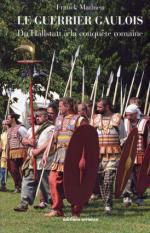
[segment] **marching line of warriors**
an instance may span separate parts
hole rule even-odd
[[[64,216],[63,207],[64,207],[63,200],[65,197],[63,189],[63,183],[64,163],[67,149],[70,140],[73,133],[79,126],[91,124],[97,131],[100,151],[99,158],[99,166],[96,183],[91,199],[94,199],[99,193],[104,202],[104,208],[106,213],[111,214],[113,205],[113,189],[116,173],[120,158],[122,149],[127,138],[132,129],[137,127],[138,131],[138,138],[136,159],[131,176],[123,193],[123,202],[127,208],[132,202],[131,198],[132,194],[137,196],[136,202],[139,206],[143,204],[143,196],[138,195],[136,192],[137,179],[147,145],[150,141],[150,124],[149,117],[144,117],[140,111],[139,100],[135,98],[130,99],[129,105],[126,109],[124,119],[119,113],[113,113],[112,107],[110,101],[106,98],[101,98],[97,103],[97,109],[91,120],[92,105],[92,101],[87,104],[81,103],[77,106],[73,98],[66,97],[59,100],[59,107],[55,104],[50,104],[47,110],[43,108],[37,109],[35,117],[35,139],[32,138],[31,115],[28,116],[28,122],[30,126],[28,130],[18,122],[18,116],[13,113],[8,115],[7,120],[3,121],[2,125],[3,129],[0,140],[1,162],[1,191],[6,191],[6,184],[7,170],[9,171],[13,179],[15,187],[13,192],[21,192],[21,197],[20,202],[14,210],[20,212],[27,211],[30,204],[31,206],[34,202],[43,167],[45,168],[42,178],[40,188],[40,203],[34,208],[44,208],[48,205],[51,205],[51,211],[45,215],[49,217],[58,216]],[[71,205],[72,216],[79,216],[84,206]],[[48,158],[45,153],[48,149],[51,138],[52,142]]]

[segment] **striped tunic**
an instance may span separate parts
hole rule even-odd
[[[121,116],[118,114],[114,114],[111,116],[102,116],[101,114],[97,114],[99,115],[94,116],[92,123],[93,126],[97,129],[99,141],[100,153],[100,158],[102,155],[103,159],[108,160],[111,156],[111,159],[118,159],[121,151],[120,142],[120,132],[119,128],[121,120]]]
[[[146,132],[146,130],[148,131],[149,130],[148,125],[148,120],[146,119],[140,119],[136,125],[131,124],[131,122],[127,119],[126,118],[124,122],[125,126],[125,129],[127,133],[127,135],[129,134],[132,128],[137,127],[138,131],[138,135],[137,152],[135,162],[135,164],[142,164],[143,159],[147,144],[148,144],[148,132]]]
[[[81,121],[85,118],[78,116],[80,115],[73,115],[71,114],[64,117],[62,116],[57,117],[56,122],[56,140],[57,146],[53,161],[52,163],[51,170],[55,171],[59,171],[63,172],[64,170],[64,164],[66,153],[66,151],[72,135],[75,129],[79,126],[80,126]]]
[[[20,133],[19,132],[19,131],[22,127],[24,131],[23,134],[25,135],[27,131],[24,126],[18,125],[14,126],[16,127],[12,127],[8,129],[8,140],[9,154],[9,158],[11,159],[22,158],[26,157],[27,152],[27,148],[23,145],[21,141],[22,141],[22,137]]]

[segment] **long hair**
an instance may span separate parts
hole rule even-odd
[[[103,102],[104,107],[105,106],[109,106],[109,108],[112,112],[113,110],[113,108],[109,98],[101,98],[97,101],[99,102]]]
[[[82,105],[82,111],[83,111],[87,114],[88,113],[88,109],[86,104],[81,102],[79,102],[78,105]]]
[[[14,121],[18,124],[20,124],[20,122],[18,120],[20,116],[20,115],[17,114],[13,112],[12,112],[7,115],[14,119],[16,120]]]
[[[63,103],[66,108],[67,106],[69,111],[74,113],[75,115],[77,112],[77,106],[76,101],[72,98],[68,97],[64,97],[60,99],[60,102],[64,102]]]
[[[49,104],[48,108],[52,108],[52,109],[57,116],[58,114],[58,105],[55,103],[53,102]]]

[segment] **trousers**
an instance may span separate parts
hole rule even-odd
[[[23,204],[24,206],[25,203],[31,205],[33,204],[35,197],[37,188],[40,178],[42,171],[43,170],[37,170],[36,173],[36,180],[33,179],[34,173],[33,169],[32,168],[29,172],[28,176],[25,177],[23,176],[21,192],[21,204]],[[48,204],[50,199],[49,189],[48,180],[49,170],[45,170],[42,179],[40,189],[42,192],[44,199]]]
[[[8,169],[13,179],[15,186],[15,188],[21,188],[22,177],[21,174],[21,169],[24,159],[22,158],[17,158],[15,159],[9,159],[8,162]]]
[[[7,173],[6,168],[0,168],[1,178],[1,187],[5,187],[6,185],[5,179],[6,173],[6,171]]]
[[[53,171],[50,172],[49,181],[51,194],[52,200],[52,209],[54,210],[62,213],[64,211],[62,210],[64,206],[63,201],[62,193],[63,187],[63,172]],[[79,216],[82,210],[82,206],[72,205],[71,204],[72,215],[74,215]]]
[[[142,195],[138,193],[137,193],[136,189],[137,185],[137,182],[141,166],[140,164],[134,164],[133,169],[131,173],[130,177],[125,188],[123,192],[123,197],[129,197],[133,194],[137,196],[138,198],[142,198]]]
[[[119,163],[119,160],[109,159],[108,161],[103,160],[100,162],[99,171],[99,179],[100,191],[102,198],[104,202],[105,207],[108,206],[111,208],[112,208],[113,204],[113,188],[116,175],[117,168]]]

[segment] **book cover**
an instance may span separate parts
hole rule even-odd
[[[101,97],[109,96],[113,105],[114,110],[123,114],[126,106],[130,97],[138,97],[141,101],[141,110],[145,115],[149,115],[150,111],[150,45],[149,21],[150,9],[150,5],[149,1],[143,0],[139,1],[135,0],[129,1],[113,0],[82,0],[78,1],[42,0],[37,0],[33,1],[27,0],[0,0],[0,122],[4,119],[8,112],[8,106],[16,104],[21,100],[25,99],[15,111],[22,114],[25,110],[22,107],[29,98],[29,89],[30,83],[28,65],[16,62],[24,59],[25,61],[34,60],[38,61],[32,66],[32,75],[33,95],[37,102],[47,104],[54,99],[58,99],[65,94],[74,98],[79,102],[86,102],[95,98],[95,102]],[[123,213],[119,204],[117,202],[118,209],[111,220],[103,217],[102,208],[97,210],[99,204],[99,200],[92,207],[88,207],[83,214],[83,220],[79,218],[70,222],[70,218],[62,220],[47,221],[41,212],[37,214],[32,210],[25,218],[26,224],[20,218],[18,223],[18,216],[10,216],[10,223],[13,219],[12,225],[7,225],[7,219],[10,208],[8,204],[3,212],[2,232],[39,232],[50,232],[54,229],[58,232],[117,232],[129,232],[134,219],[130,217],[133,211],[129,212],[122,220]],[[136,209],[134,213],[135,229],[138,233],[140,221],[146,222],[141,215],[138,219]],[[22,45],[30,47],[23,47],[21,51],[15,49]],[[67,206],[65,212],[68,218],[70,214]],[[21,93],[21,98],[18,93],[13,95],[16,89]],[[35,49],[35,53],[34,57],[30,48]],[[16,204],[19,198],[12,197]],[[94,95],[94,89],[97,85],[97,90]]]

